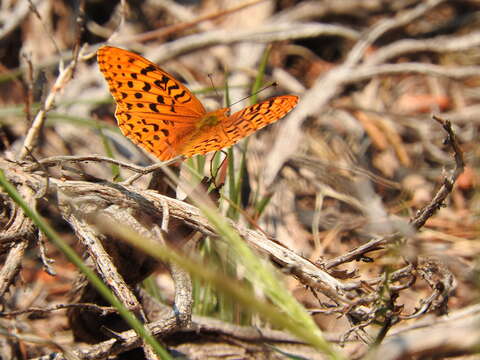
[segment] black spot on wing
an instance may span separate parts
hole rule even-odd
[[[182,92],[173,96],[175,100],[181,103],[186,103],[190,101],[191,99],[191,98],[184,89]]]
[[[154,85],[161,89],[165,91],[166,90],[169,79],[167,76],[163,75],[162,74],[162,78],[154,81]]]
[[[169,86],[167,90],[169,95],[171,95],[172,91],[174,90],[178,90],[179,88],[178,84],[174,84],[174,85]]]
[[[153,65],[149,65],[141,69],[140,73],[143,75],[148,75],[149,72],[152,72],[156,70],[156,67]]]

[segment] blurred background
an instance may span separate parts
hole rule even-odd
[[[32,155],[37,159],[59,155],[102,155],[144,166],[157,162],[121,134],[114,119],[115,105],[96,62],[95,51],[104,43],[137,52],[172,74],[194,92],[209,111],[235,103],[233,111],[274,95],[293,94],[301,97],[298,106],[286,117],[249,137],[231,150],[234,173],[240,175],[235,211],[229,202],[220,204],[220,209],[239,224],[261,229],[278,242],[323,268],[340,281],[370,288],[351,300],[357,307],[369,292],[378,294],[390,286],[400,286],[389,294],[398,325],[408,326],[408,317],[421,318],[431,313],[441,314],[474,305],[478,297],[477,267],[480,250],[478,239],[478,131],[480,127],[480,51],[480,1],[400,0],[321,1],[147,0],[118,1],[4,0],[0,6],[0,147],[3,159],[13,159],[20,151],[26,134],[39,110],[47,109],[46,122]],[[56,278],[46,274],[33,247],[23,261],[20,280],[11,292],[7,307],[11,310],[66,302],[77,271],[48,244],[49,257],[55,258]],[[380,304],[365,300],[373,317],[356,322],[346,308],[325,302],[328,298],[308,288],[285,271],[283,283],[306,308],[314,311],[315,322],[336,341],[347,340],[346,356],[363,356],[368,341],[359,333],[377,317]],[[452,149],[445,141],[446,133],[432,115],[450,120],[467,164],[446,201],[417,233],[408,222],[430,202],[455,165]],[[73,345],[70,326],[63,311],[35,316],[21,315],[25,332]],[[255,318],[245,321],[242,310],[231,304],[229,316],[220,315],[221,299],[200,285],[195,313],[241,324],[259,324]],[[343,262],[340,257],[375,238],[401,234],[402,241],[386,241],[372,251]],[[76,245],[74,234],[48,201],[41,206],[42,214],[67,238]],[[165,271],[150,278],[167,303],[173,297],[173,285]],[[80,164],[82,172],[103,179],[113,180],[111,166],[101,163]],[[201,159],[188,160],[205,176],[211,176],[212,153]],[[20,345],[24,359],[48,353],[43,345]],[[197,247],[204,256],[213,256],[208,238]],[[59,77],[74,58],[76,62],[71,77]],[[149,176],[135,183],[140,188],[148,186]],[[65,176],[60,169],[51,169],[50,177]],[[396,271],[404,271],[403,275],[384,283]],[[219,183],[225,182],[225,195],[233,185],[218,177]],[[435,292],[435,286],[441,282],[447,290]],[[409,267],[414,257],[422,269]],[[400,278],[417,279],[409,283],[398,284]],[[222,259],[225,249],[212,252]],[[250,98],[253,90],[268,86]]]

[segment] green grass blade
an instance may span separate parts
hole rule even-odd
[[[200,195],[199,192],[194,192],[189,189],[184,189],[185,193],[191,194],[190,197],[192,201],[208,219],[211,225],[215,227],[216,231],[223,240],[227,242],[228,248],[233,250],[235,260],[244,266],[250,282],[255,286],[259,286],[273,304],[281,310],[282,318],[282,328],[287,329],[316,348],[329,354],[332,358],[341,359],[340,355],[336,353],[324,339],[321,332],[305,309],[297,301],[281,284],[277,277],[274,275],[272,267],[267,265],[255,254],[249,248],[234,229],[229,224],[227,220],[216,209],[206,195]],[[178,183],[178,180],[172,172],[167,168],[163,170],[174,182]],[[278,324],[279,319],[267,317],[270,322]],[[263,314],[263,309],[257,313],[264,315]],[[285,326],[286,322],[290,325]]]
[[[106,156],[113,159],[115,158],[110,141],[109,140],[105,135],[99,123],[97,121],[97,128],[99,132],[105,150]],[[115,164],[110,164],[111,168],[112,176],[115,181],[121,181],[123,180],[120,174],[120,168],[119,166]]]
[[[324,352],[334,359],[343,359],[340,355],[332,349],[322,336],[320,331],[300,304],[301,311],[295,313],[300,317],[292,318],[289,307],[281,305],[279,310],[271,304],[258,299],[250,289],[236,280],[230,278],[211,270],[206,266],[157,242],[142,236],[121,224],[115,223],[105,216],[101,216],[97,219],[102,230],[110,234],[123,239],[154,257],[165,262],[170,261],[175,263],[187,271],[194,277],[208,283],[212,284],[217,290],[221,291],[242,304],[245,309],[257,313],[274,325],[290,331],[295,335],[319,350]],[[232,231],[224,226],[221,222],[215,221],[215,227],[222,230],[219,234],[231,236]],[[202,208],[205,214],[212,215],[209,219],[214,219],[222,218],[210,209]],[[285,297],[281,297],[281,301],[287,300],[289,304],[293,298],[289,294]],[[275,279],[270,285],[278,288],[279,281]],[[240,244],[244,242],[239,239]],[[256,267],[255,271],[260,268]],[[295,300],[292,301],[297,304]]]
[[[252,104],[256,103],[258,101],[258,97],[256,93],[259,91],[263,83],[266,69],[271,49],[271,45],[267,46],[260,62],[258,72],[254,83],[252,87]]]

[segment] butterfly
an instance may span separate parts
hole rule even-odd
[[[299,97],[292,95],[278,96],[245,108],[230,115],[230,108],[222,108],[208,113],[199,100],[182,84],[171,75],[152,62],[133,52],[110,46],[103,46],[97,52],[98,65],[108,84],[111,93],[117,104],[115,116],[122,133],[144,149],[163,161],[168,160],[180,155],[187,157],[219,150],[232,145],[245,137],[283,117],[296,106]]]

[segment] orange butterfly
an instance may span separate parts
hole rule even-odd
[[[183,85],[172,76],[150,61],[130,51],[104,45],[98,50],[97,55],[99,67],[108,83],[112,96],[116,99],[117,106],[115,115],[119,126],[124,135],[163,161],[182,155],[189,157],[198,154],[203,154],[230,146],[247,136],[269,124],[285,116],[298,103],[298,97],[291,95],[279,96],[248,107],[231,115],[229,107],[207,112],[199,100]]]

